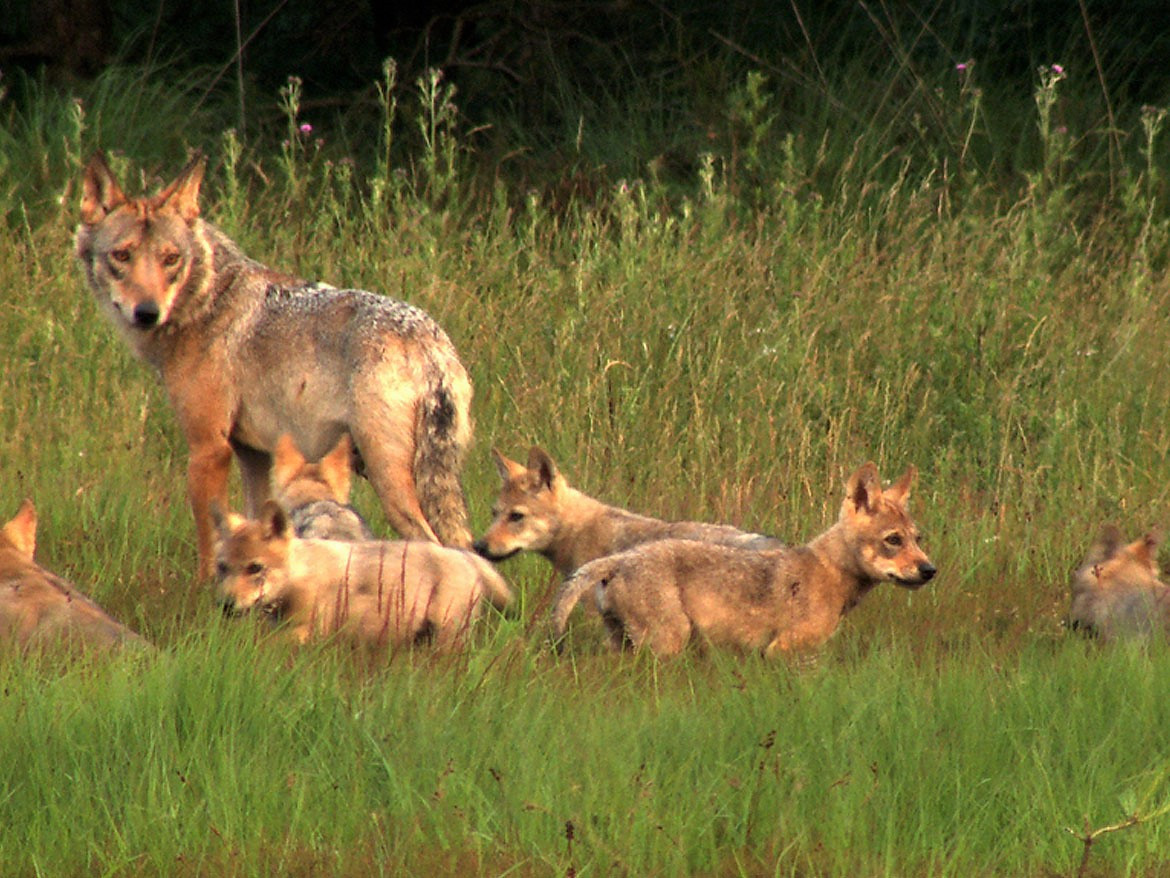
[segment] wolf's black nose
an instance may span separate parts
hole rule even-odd
[[[479,555],[487,558],[487,543],[483,540],[478,540],[473,545],[473,550]]]
[[[135,324],[141,327],[151,327],[157,324],[160,314],[160,310],[157,304],[153,302],[144,302],[134,307],[133,316]]]
[[[933,578],[937,571],[937,569],[932,563],[927,562],[919,565],[919,575],[924,582]]]

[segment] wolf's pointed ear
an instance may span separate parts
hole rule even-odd
[[[522,474],[526,471],[523,465],[508,458],[494,447],[491,452],[496,469],[502,481],[507,481]]]
[[[16,515],[0,529],[0,534],[22,555],[28,560],[32,560],[35,553],[37,517],[34,505],[30,499],[24,499]]]
[[[155,208],[172,207],[184,221],[190,222],[199,216],[200,210],[198,201],[200,189],[206,166],[206,160],[202,153],[197,151],[189,163],[170,184],[165,187],[153,200]]]
[[[910,493],[911,488],[917,476],[917,469],[911,464],[902,476],[884,492],[887,499],[900,505],[904,505]]]
[[[228,520],[222,507],[217,499],[212,499],[209,504],[209,512],[215,529],[221,534],[225,534],[229,531],[230,527]]]
[[[347,502],[350,494],[352,478],[352,442],[348,433],[342,435],[332,450],[322,458],[319,464],[320,472],[322,477],[334,495],[334,499],[341,504]]]
[[[289,526],[287,515],[281,506],[273,500],[265,500],[260,512],[260,522],[262,526],[262,536],[266,539],[282,539],[286,537]]]
[[[290,434],[284,433],[278,439],[273,451],[273,457],[272,480],[275,485],[284,485],[306,461]]]
[[[1124,538],[1118,526],[1113,523],[1107,523],[1102,526],[1090,549],[1084,563],[1088,565],[1102,562],[1115,556],[1124,544]]]
[[[80,214],[82,223],[88,225],[96,225],[111,211],[128,200],[115,178],[102,152],[98,151],[91,158],[83,172]]]
[[[1147,567],[1156,575],[1158,571],[1156,559],[1156,550],[1160,537],[1157,532],[1151,531],[1141,538],[1128,545],[1126,549],[1137,561]]]
[[[882,493],[880,479],[876,465],[872,462],[868,462],[863,465],[851,476],[846,485],[846,503],[851,504],[856,512],[863,512],[870,514],[876,512]]]
[[[539,485],[553,491],[559,482],[560,476],[556,465],[550,455],[538,446],[533,446],[530,450],[527,467],[529,471],[537,475]]]

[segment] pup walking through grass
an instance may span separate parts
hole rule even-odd
[[[905,507],[915,472],[913,466],[894,484],[883,492],[876,465],[868,462],[850,477],[837,524],[804,546],[757,551],[684,540],[655,541],[584,565],[562,585],[553,610],[553,628],[558,641],[564,635],[572,610],[584,595],[591,592],[615,648],[648,646],[663,656],[679,653],[692,638],[773,654],[818,648],[836,629],[842,617],[879,583],[887,580],[915,590],[934,577],[936,569],[919,545],[919,534]]]
[[[272,452],[279,437],[287,433],[309,460],[318,460],[347,433],[392,525],[402,537],[468,547],[472,544],[460,475],[472,431],[470,380],[449,338],[431,317],[412,305],[369,292],[319,287],[251,260],[226,235],[200,217],[199,195],[205,164],[199,156],[155,196],[128,198],[99,152],[85,168],[76,250],[92,293],[138,357],[157,369],[189,446],[188,492],[196,523],[200,575],[210,576],[213,563],[212,501],[226,504],[228,475],[233,452],[240,465],[247,511],[254,516],[269,494]]]
[[[754,549],[782,547],[780,539],[742,531],[730,526],[686,521],[663,521],[605,504],[570,486],[547,451],[535,446],[530,449],[527,465],[512,461],[496,450],[492,452],[502,483],[489,528],[474,546],[481,555],[498,561],[525,550],[538,552],[550,561],[562,578],[587,562],[650,541],[671,538],[699,540]]]

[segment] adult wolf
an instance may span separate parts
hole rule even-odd
[[[309,460],[319,459],[347,433],[393,527],[404,537],[463,547],[472,545],[460,475],[471,433],[471,382],[447,334],[419,308],[371,292],[314,285],[251,260],[221,231],[200,217],[199,196],[205,161],[197,155],[176,178],[155,195],[137,198],[124,194],[102,153],[97,153],[84,171],[76,252],[96,300],[138,356],[158,371],[189,446],[188,491],[196,523],[200,576],[211,576],[214,558],[211,501],[226,505],[228,476],[233,452],[240,465],[247,512],[254,516],[268,497],[272,452],[278,438],[287,432]]]

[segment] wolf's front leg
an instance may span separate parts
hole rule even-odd
[[[198,578],[210,579],[215,571],[215,560],[214,547],[215,531],[210,510],[212,500],[218,501],[221,507],[226,507],[228,478],[232,453],[231,445],[224,438],[219,441],[191,442],[188,470],[188,493],[196,524],[198,560]]]

